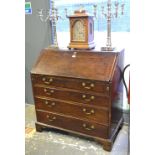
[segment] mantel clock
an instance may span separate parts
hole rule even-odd
[[[69,16],[70,26],[70,42],[68,48],[71,49],[93,49],[95,47],[94,38],[94,23],[93,16],[89,15],[85,10],[76,10],[74,13],[74,15]]]

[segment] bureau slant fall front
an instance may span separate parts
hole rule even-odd
[[[106,52],[86,50],[82,51],[74,50],[62,50],[50,49],[43,49],[31,72],[31,76],[34,100],[35,104],[37,122],[36,123],[36,130],[41,131],[46,128],[51,129],[49,128],[57,129],[82,136],[92,138],[101,143],[104,149],[110,151],[117,134],[122,125],[123,121],[122,108],[123,99],[122,78],[121,80],[123,65],[123,58],[124,52],[123,50],[114,52]]]

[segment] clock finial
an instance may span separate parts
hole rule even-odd
[[[80,5],[79,12],[82,12],[84,9],[84,7],[81,3]]]
[[[79,9],[74,11],[74,13],[79,13],[77,14],[86,13],[86,10],[85,10],[83,5],[81,3]]]

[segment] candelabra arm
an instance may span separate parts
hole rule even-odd
[[[65,13],[65,17],[68,18],[68,13],[67,8],[64,9]]]
[[[94,4],[93,6],[94,8],[94,18],[97,19],[97,5]]]

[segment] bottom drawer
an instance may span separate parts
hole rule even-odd
[[[94,123],[89,122],[78,119],[68,117],[52,113],[49,113],[40,111],[36,111],[37,116],[37,120],[38,122],[54,126],[56,127],[60,127],[65,129],[75,131],[77,132],[86,134],[92,136],[103,138],[108,138],[108,126],[105,126]]]

